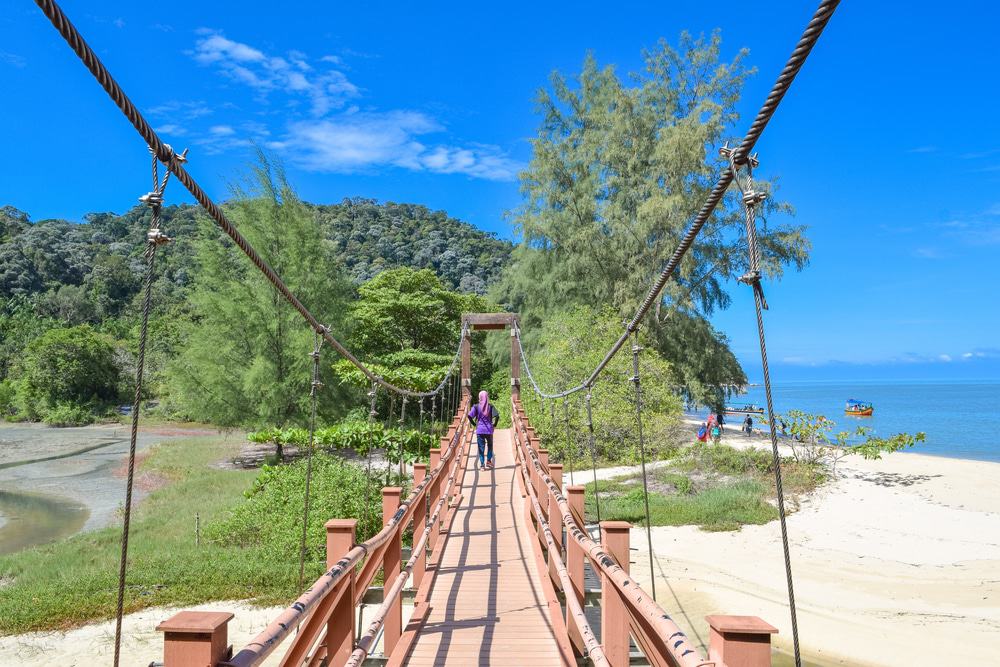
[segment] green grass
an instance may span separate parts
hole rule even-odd
[[[221,470],[210,465],[233,454],[240,443],[213,437],[173,440],[155,448],[140,469],[168,477],[172,481],[141,502],[133,517],[125,607],[127,612],[158,605],[190,605],[218,599],[252,599],[261,604],[283,603],[295,597],[298,571],[297,552],[278,559],[256,547],[220,546],[203,539],[200,547],[195,546],[195,515],[200,513],[202,529],[229,516],[228,510],[240,503],[257,475],[255,471]],[[120,526],[81,534],[62,542],[0,557],[0,578],[13,581],[0,589],[0,635],[69,627],[86,622],[113,617],[116,603]],[[322,572],[323,562],[311,562],[306,569],[308,581]]]
[[[766,486],[754,480],[742,480],[692,493],[672,494],[650,491],[649,498],[651,526],[666,526],[696,525],[708,531],[736,530],[747,524],[763,524],[777,518],[777,511],[765,501]],[[627,485],[614,481],[609,484],[599,483],[601,492],[601,520],[623,520],[638,525],[645,525],[645,510],[641,483]],[[589,519],[596,519],[596,505],[592,482],[588,487],[586,511]]]

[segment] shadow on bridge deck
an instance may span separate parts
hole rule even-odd
[[[481,472],[475,453],[469,457],[462,506],[458,509],[438,565],[429,601],[430,611],[405,665],[559,665],[563,663],[537,568],[528,530],[524,525],[523,500],[515,479],[516,469],[509,430],[498,430],[495,435],[496,468]]]

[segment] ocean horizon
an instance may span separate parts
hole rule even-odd
[[[904,432],[910,433],[925,432],[926,441],[904,451],[945,457],[1000,462],[1000,381],[936,380],[903,380],[805,381],[787,381],[771,385],[775,410],[779,415],[793,409],[833,419],[836,424],[833,432],[852,431],[858,426],[866,426],[872,429],[874,435],[885,437]],[[745,393],[732,396],[728,403],[734,405],[752,403],[767,408],[762,384],[752,384]],[[874,403],[874,414],[870,417],[852,417],[844,414],[844,405],[849,398]],[[755,428],[767,429],[767,421],[761,416],[754,416]],[[729,428],[738,428],[739,416],[731,416]]]

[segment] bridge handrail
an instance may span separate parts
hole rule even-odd
[[[537,495],[530,481],[529,473],[521,463],[522,457],[518,457],[518,466],[525,489],[531,502],[531,509],[544,536],[552,564],[558,575],[564,591],[572,591],[572,583],[548,522],[542,511]],[[589,657],[596,667],[610,667],[610,664],[587,619],[583,609],[575,595],[567,594],[565,600],[570,612],[568,616],[575,624],[587,649],[585,657]]]
[[[458,442],[464,442],[457,454],[459,460],[452,466],[452,470],[447,480],[447,485],[436,505],[418,541],[413,545],[411,556],[383,597],[383,602],[377,610],[365,633],[358,642],[345,667],[359,667],[368,655],[376,640],[390,609],[401,593],[415,565],[425,550],[432,531],[437,527],[442,510],[446,507],[460,470],[464,473],[460,460],[472,438],[465,432],[464,417],[463,426]],[[389,586],[388,577],[383,586]]]
[[[536,472],[554,498],[561,514],[568,535],[580,545],[594,566],[602,572],[615,587],[632,621],[631,626],[637,634],[637,641],[646,651],[646,657],[653,662],[658,656],[669,657],[670,662],[664,663],[684,667],[699,667],[715,664],[703,658],[681,629],[658,603],[638,585],[636,581],[616,563],[615,559],[590,537],[574,516],[568,502],[550,476],[531,444],[533,429],[528,422],[524,409],[517,397],[512,397],[512,420],[515,445],[521,450],[525,461],[531,460]],[[648,653],[652,648],[656,649],[659,656]],[[567,601],[572,595],[567,591]]]
[[[415,487],[381,531],[367,541],[354,546],[328,570],[322,575],[293,603],[227,662],[222,664],[228,667],[252,667],[259,664],[271,654],[301,623],[309,618],[318,606],[366,556],[370,556],[362,572],[364,576],[370,562],[379,562],[374,556],[387,544],[397,531],[401,531],[429,487],[457,452],[462,437],[466,432],[464,415],[468,404],[468,397],[464,397],[452,422],[454,431],[447,448],[442,454],[439,464]],[[373,567],[369,583],[379,568]],[[362,597],[367,583],[359,589]],[[355,604],[360,600],[356,594]]]

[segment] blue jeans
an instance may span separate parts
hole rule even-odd
[[[492,462],[494,457],[493,444],[493,434],[477,434],[478,455],[480,466],[484,466],[484,453],[485,455],[485,461]]]

